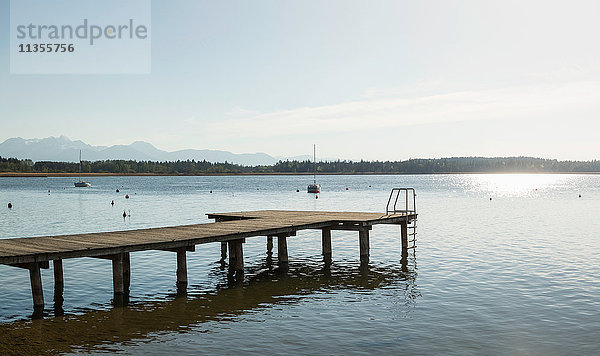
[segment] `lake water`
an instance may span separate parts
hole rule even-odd
[[[368,266],[360,266],[357,232],[333,232],[333,263],[327,267],[320,255],[320,231],[302,231],[287,240],[291,266],[286,273],[267,263],[265,237],[248,238],[244,248],[246,274],[242,285],[231,285],[219,262],[220,244],[203,244],[188,254],[188,296],[176,297],[175,253],[158,251],[131,253],[131,293],[129,307],[112,308],[111,261],[88,258],[64,260],[65,316],[54,316],[52,269],[42,271],[47,317],[31,321],[32,305],[28,271],[0,265],[0,353],[97,353],[113,351],[131,354],[231,354],[235,353],[302,354],[596,354],[600,352],[600,175],[461,175],[369,176],[319,176],[323,190],[318,199],[304,191],[312,176],[174,177],[92,177],[92,188],[73,188],[73,178],[0,178],[0,238],[52,235],[142,228],[208,222],[205,213],[267,209],[383,212],[391,187],[413,187],[417,189],[418,227],[417,249],[411,250],[407,263],[401,263],[400,235],[398,226],[377,225],[371,232],[371,258]],[[123,219],[123,211],[130,212],[130,217]]]

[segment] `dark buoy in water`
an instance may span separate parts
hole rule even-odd
[[[127,214],[125,210],[123,213],[123,218],[126,218],[127,216]]]
[[[213,192],[211,189],[210,191],[211,195]]]
[[[347,188],[346,186],[345,190],[349,190],[348,186]]]
[[[489,200],[492,201],[492,197],[490,197]]]
[[[111,203],[112,206],[114,206],[114,200],[112,200]]]
[[[125,198],[128,199],[129,199],[129,195],[125,195]]]
[[[299,189],[297,189],[296,192],[299,192]]]
[[[318,195],[315,195],[315,199],[318,199]]]
[[[8,206],[9,209],[11,209],[13,205],[12,204],[10,201],[7,206]]]
[[[580,193],[578,197],[581,198],[582,196]]]
[[[119,193],[121,191],[118,189],[116,189],[116,192]]]

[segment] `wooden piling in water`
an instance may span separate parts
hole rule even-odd
[[[278,259],[279,263],[287,264],[289,261],[288,257],[287,240],[287,235],[285,234],[281,234],[277,236],[278,250]]]
[[[187,251],[185,248],[181,248],[176,251],[177,255],[177,268],[176,272],[177,278],[177,284],[178,288],[186,287],[188,282],[187,275],[187,261],[186,259],[187,255]]]
[[[53,260],[54,287],[54,296],[53,301],[54,299],[55,304],[62,304],[64,300],[63,294],[64,292],[64,284],[63,269],[63,265],[62,260]]]
[[[360,254],[361,258],[364,258],[369,256],[369,248],[370,250],[369,241],[369,230],[367,229],[361,229],[363,230],[359,230],[359,238]]]
[[[332,253],[331,238],[331,229],[329,228],[325,228],[321,230],[322,232],[322,255],[326,258],[331,258]]]
[[[244,268],[243,247],[243,245],[244,239],[234,240],[234,247],[236,258],[234,268],[236,272],[243,272]]]
[[[272,256],[273,244],[273,236],[267,236],[267,254],[268,256]]]
[[[34,315],[42,313],[44,308],[44,300],[40,264],[39,262],[34,262],[29,265],[29,269],[30,279],[33,301],[34,311]]]
[[[408,227],[407,222],[402,222],[400,223],[401,235],[401,239],[402,251],[404,252],[408,250]]]
[[[130,262],[130,253],[124,253],[122,254],[123,274],[123,285],[124,291],[127,295],[128,294],[130,289],[131,273]]]
[[[232,270],[233,270],[236,263],[236,257],[235,250],[234,241],[228,241],[227,243],[228,247],[229,259],[229,269]]]
[[[227,242],[221,242],[221,261],[225,261],[227,257]]]
[[[115,296],[122,295],[124,293],[123,276],[123,263],[122,254],[116,254],[112,256],[113,283],[113,291]]]

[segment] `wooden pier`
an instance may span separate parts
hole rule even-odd
[[[128,295],[130,282],[130,252],[150,250],[165,250],[177,253],[177,286],[179,291],[185,291],[187,284],[186,254],[200,244],[215,242],[221,242],[221,257],[224,262],[229,257],[229,271],[238,278],[244,273],[243,245],[248,237],[267,236],[267,253],[272,256],[273,236],[277,238],[277,261],[284,266],[288,263],[287,237],[296,236],[297,230],[318,229],[322,231],[322,252],[325,260],[331,260],[331,232],[335,230],[358,231],[360,256],[362,262],[368,261],[369,251],[369,232],[375,224],[400,224],[402,253],[406,253],[408,246],[408,235],[407,226],[418,217],[415,212],[386,213],[299,211],[266,210],[257,211],[206,214],[216,222],[201,224],[122,231],[40,237],[0,239],[0,264],[29,269],[34,311],[34,316],[43,314],[44,304],[41,270],[49,268],[50,260],[53,264],[55,309],[62,309],[64,284],[63,279],[62,259],[89,257],[105,259],[112,261],[114,302],[118,305],[123,302],[123,295]]]

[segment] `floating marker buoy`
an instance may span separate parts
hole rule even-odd
[[[121,191],[118,189],[116,189],[117,194],[119,192]]]
[[[371,187],[371,185],[368,186]]]
[[[12,204],[10,201],[7,206],[8,206],[9,209],[11,209],[13,205]]]
[[[348,186],[347,188],[346,186],[345,190],[349,190]]]
[[[211,189],[210,191],[211,195],[213,192]]]
[[[114,200],[112,200],[111,203],[112,206],[114,206]]]
[[[124,210],[123,214],[123,218],[126,218],[127,216],[126,212]]]
[[[297,192],[299,192],[298,188],[296,191]]]
[[[315,199],[318,199],[318,195],[315,195]]]
[[[490,197],[489,200],[492,201],[492,197]]]
[[[579,196],[580,199],[582,197],[580,193]]]
[[[129,195],[125,195],[125,198],[128,199],[129,199]]]

